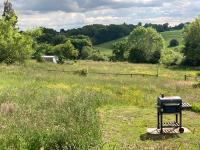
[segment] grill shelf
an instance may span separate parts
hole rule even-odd
[[[163,125],[164,128],[171,127],[177,128],[180,127],[180,124],[176,122],[165,122],[163,123],[164,127]]]

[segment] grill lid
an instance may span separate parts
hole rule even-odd
[[[182,102],[182,101],[181,97],[177,96],[173,97],[159,97],[158,100],[158,105],[165,104],[171,104],[169,103],[174,104],[181,104]]]

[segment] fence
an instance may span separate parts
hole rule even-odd
[[[190,75],[185,75],[184,77],[185,81],[191,80],[200,81],[200,76]]]
[[[102,75],[106,75],[121,76],[131,76],[129,77],[137,76],[141,76],[146,77],[144,76],[155,77],[159,77],[159,75],[157,74],[148,74],[134,73],[108,73],[98,72],[94,72],[90,71],[92,72],[87,72],[87,74],[93,74]],[[53,72],[62,72],[73,73],[77,73],[82,70],[77,71],[73,71],[61,70],[48,70],[46,71]]]
[[[106,75],[121,76],[131,76],[129,77],[137,76],[141,76],[146,77],[144,76],[151,77],[162,77],[160,76],[159,76],[159,72],[156,73],[158,74],[151,74],[135,73],[113,73],[97,72],[92,72],[91,70],[89,73],[87,69],[86,74],[91,74],[102,75]],[[84,70],[75,70],[71,71],[67,70],[57,70],[49,69],[45,71],[52,72],[56,72],[71,73],[79,73]],[[184,75],[184,80],[187,81],[191,80],[200,81],[200,76],[190,75]],[[38,67],[37,69],[39,69]]]

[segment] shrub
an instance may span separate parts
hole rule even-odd
[[[129,36],[128,41],[128,43],[130,47],[130,51],[129,58],[130,62],[143,63],[158,63],[161,55],[161,51],[164,47],[164,42],[163,38],[157,31],[152,28],[137,27]]]
[[[200,104],[198,103],[194,104],[193,103],[192,110],[192,111],[197,112],[199,113],[200,111]]]
[[[55,54],[59,57],[61,57],[61,56],[66,59],[77,59],[78,55],[78,51],[77,51],[69,40],[67,41],[63,44],[61,44],[54,46],[52,50],[54,53]]]
[[[178,40],[174,39],[172,39],[169,44],[169,47],[174,47],[179,46],[179,44]]]
[[[81,59],[86,59],[90,56],[91,56],[94,51],[92,47],[86,46],[85,45],[81,51],[80,55]]]
[[[58,64],[64,64],[65,60],[64,62],[64,57],[62,56],[58,56],[58,62],[57,60]]]
[[[113,49],[114,47],[113,53],[114,55],[113,60],[122,61],[126,60],[125,59],[125,52],[128,51],[128,41],[126,40],[122,40],[113,44]]]
[[[182,53],[178,52],[176,52],[170,49],[167,49],[163,51],[162,54],[160,62],[165,65],[167,66],[180,65],[182,62],[184,57]]]
[[[44,58],[43,60],[42,55],[41,53],[36,53],[35,56],[35,60],[36,58],[37,62],[44,62]]]
[[[82,69],[76,72],[76,73],[80,75],[81,76],[87,76],[88,74],[88,69]]]
[[[98,61],[108,61],[108,57],[107,57],[104,55],[103,55],[98,52],[94,52],[90,57],[88,57],[89,60]]]

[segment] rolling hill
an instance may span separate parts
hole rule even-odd
[[[177,39],[181,45],[182,43],[183,45],[183,30],[176,30],[172,31],[162,32],[161,34],[165,40],[166,44],[166,46],[168,46],[170,41],[173,39]],[[125,38],[127,38],[127,35],[126,37],[111,41],[107,42],[102,44],[96,45],[94,47],[99,50],[104,54],[108,56],[112,55],[112,51],[113,51],[112,45],[116,42],[117,42]]]

